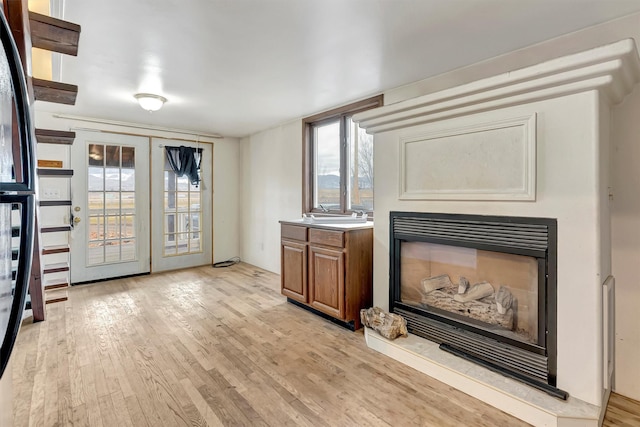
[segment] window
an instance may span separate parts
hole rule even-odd
[[[303,212],[307,213],[324,212],[336,214],[348,214],[354,212],[366,212],[371,216],[373,212],[373,137],[360,128],[351,118],[356,113],[382,105],[382,95],[303,119],[304,130],[303,169]]]

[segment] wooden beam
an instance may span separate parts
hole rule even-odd
[[[35,322],[44,321],[46,316],[45,309],[44,290],[42,280],[42,273],[40,259],[39,233],[35,233],[34,237],[32,261],[29,285],[29,290],[33,320]],[[35,222],[35,228],[38,229],[38,219],[36,215]]]
[[[33,90],[30,79],[32,75],[31,56],[31,51],[32,45],[30,33],[28,4],[28,0],[4,0],[4,7],[8,23],[14,38],[21,60],[25,75],[29,97],[32,103],[34,98]]]

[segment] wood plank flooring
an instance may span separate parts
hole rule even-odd
[[[616,427],[620,426],[629,427],[640,427],[640,402],[628,398],[617,394],[613,393],[610,398],[603,425],[605,427]]]
[[[361,332],[350,332],[289,303],[279,293],[279,276],[243,263],[223,269],[205,267],[80,286],[69,289],[68,301],[48,306],[47,322],[23,324],[13,357],[14,426],[217,426],[221,425],[320,426],[414,426],[525,426],[523,422],[367,348]],[[636,403],[613,397],[607,420],[608,426],[639,425]]]

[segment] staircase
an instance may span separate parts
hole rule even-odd
[[[41,279],[45,297],[45,304],[63,301],[67,300],[66,288],[70,285],[70,256],[69,234],[72,228],[69,222],[63,223],[62,219],[71,217],[70,212],[70,185],[69,180],[73,175],[73,169],[63,168],[64,161],[53,161],[39,160],[37,171],[39,186],[38,221],[36,226],[39,230],[39,248],[40,254],[39,267],[40,277],[33,280]],[[36,137],[39,158],[44,157],[50,157],[61,149],[66,150],[68,146],[72,144],[76,133],[40,129],[36,129]],[[61,185],[60,181],[64,179],[65,183]],[[37,315],[34,310],[34,321]]]
[[[36,234],[34,238],[34,249],[28,299],[26,308],[32,310],[34,322],[45,320],[45,304],[67,300],[66,288],[70,285],[70,260],[69,233],[72,226],[62,223],[51,223],[51,218],[71,218],[70,210],[70,191],[54,191],[60,187],[58,180],[67,179],[66,188],[70,189],[69,179],[73,176],[73,170],[64,167],[58,162],[39,161],[37,171],[39,187],[36,220]],[[33,112],[33,101],[50,102],[71,105],[75,104],[78,87],[70,84],[35,78],[30,75],[31,49],[33,47],[69,55],[77,56],[80,31],[80,26],[72,23],[37,13],[28,10],[27,0],[4,0],[4,8],[19,51],[26,74],[28,88]],[[75,138],[75,133],[48,129],[36,129],[35,134],[38,145],[38,157],[57,145],[70,146]]]

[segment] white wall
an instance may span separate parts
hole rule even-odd
[[[239,140],[235,138],[214,139],[200,138],[201,143],[212,142],[214,146],[213,159],[214,170],[213,181],[213,235],[214,242],[213,249],[214,261],[221,261],[240,255],[240,242],[238,238],[240,231],[240,151]],[[74,128],[93,129],[116,132],[121,132],[145,136],[152,136],[181,139],[195,139],[195,135],[189,135],[164,131],[149,130],[79,121],[54,117],[50,112],[38,111],[38,103],[36,103],[35,119],[37,128],[64,130],[70,130]],[[59,159],[64,161],[64,167],[68,167],[69,151],[74,149],[73,145],[69,147],[59,146],[40,147],[38,152],[46,153],[46,158],[55,160]],[[61,188],[63,195],[69,192]],[[63,183],[59,186],[67,185]],[[59,223],[63,222],[62,218]]]
[[[227,138],[219,140],[215,140],[214,145],[213,207],[213,234],[214,242],[213,249],[214,263],[241,255],[240,230],[240,194],[241,190],[240,179],[240,141],[235,138]]]
[[[242,257],[244,261],[277,273],[280,273],[280,227],[279,220],[300,218],[302,207],[302,171],[301,167],[302,157],[302,124],[300,119],[265,131],[241,140],[242,173],[241,232]]]
[[[640,309],[640,88],[637,84],[633,93],[614,109],[612,116],[612,133],[613,139],[612,166],[613,197],[612,208],[612,270],[616,279],[615,292],[616,309],[615,374],[614,391],[640,401],[640,325],[638,313]]]
[[[617,150],[612,157],[612,174],[614,198],[612,209],[612,231],[613,273],[616,278],[616,365],[615,392],[640,400],[640,330],[636,313],[640,306],[639,266],[640,243],[640,170],[637,166],[640,159],[640,88],[636,87],[632,95],[616,108],[612,115],[613,143]],[[243,194],[242,205],[243,257],[249,262],[272,271],[279,271],[277,220],[299,216],[301,211],[301,194],[296,197],[296,191],[301,193],[301,131],[291,130],[302,125],[297,121],[256,134],[242,141]],[[640,14],[634,14],[491,59],[477,64],[385,92],[385,104],[394,103],[516,69],[627,38],[633,38],[640,44]],[[274,213],[247,213],[248,209],[258,206],[266,207],[264,193],[257,189],[260,185],[255,175],[257,170],[249,170],[260,164],[259,170],[276,174],[279,185],[269,187],[269,197],[287,204],[275,207]],[[251,234],[254,230],[260,236],[258,241],[252,241]],[[262,245],[269,250],[259,250]]]

